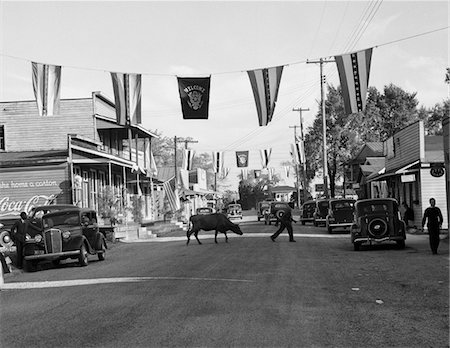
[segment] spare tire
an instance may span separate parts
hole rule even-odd
[[[378,218],[374,218],[369,222],[368,227],[368,231],[371,236],[375,238],[379,238],[383,237],[387,234],[388,230],[388,226],[386,221],[384,219]]]
[[[281,219],[284,214],[287,213],[283,210],[277,210],[275,214],[278,219]]]
[[[9,248],[10,247],[13,245],[13,242],[9,231],[5,230],[4,230],[0,232],[0,246],[3,247]]]

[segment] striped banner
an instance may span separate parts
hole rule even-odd
[[[348,114],[360,112],[364,110],[366,105],[366,98],[368,86],[372,53],[372,48],[353,53],[337,56],[335,58],[339,75],[346,114]]]
[[[300,164],[305,163],[306,159],[305,160],[304,143],[305,142],[301,141],[299,142],[294,143],[296,144],[291,144],[291,154],[295,163],[296,164]]]
[[[259,122],[259,126],[266,126],[272,119],[274,112],[282,74],[283,66],[276,67],[247,71],[250,81],[255,99]]]
[[[223,179],[225,179],[228,175],[230,171],[230,168],[226,168],[224,167],[222,168],[221,177]]]
[[[188,170],[192,170],[193,159],[195,154],[195,151],[190,149],[183,149],[182,168],[183,169]]]
[[[248,169],[246,168],[242,168],[241,170],[241,174],[242,180],[247,180],[248,178]]]
[[[289,166],[285,166],[283,167],[284,169],[285,177],[288,178],[290,177],[290,171],[291,167]]]
[[[223,166],[224,161],[223,158],[223,152],[213,152],[213,169],[214,173],[221,173]]]
[[[49,65],[33,62],[32,63],[32,78],[34,94],[36,99],[38,110],[40,116],[45,116],[59,114],[60,108],[60,94],[61,72],[61,66]]]
[[[175,211],[179,210],[181,206],[177,189],[174,189],[174,179],[172,185],[171,180],[168,181],[164,182],[163,181],[163,186],[165,194],[167,198],[171,211]]]
[[[141,124],[141,74],[133,74],[117,73],[111,72],[115,100],[116,118],[118,124],[123,125],[132,124],[134,125]]]
[[[268,179],[271,180],[273,179],[275,172],[275,168],[267,168],[268,170]]]
[[[268,165],[270,161],[270,158],[272,150],[270,147],[270,149],[262,150],[260,150],[261,160],[262,168],[267,168]]]

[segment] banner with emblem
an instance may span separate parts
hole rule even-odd
[[[209,98],[210,90],[210,77],[202,78],[183,78],[177,77],[183,115],[183,119],[208,119]]]
[[[347,114],[356,113],[364,110],[366,105],[366,98],[368,86],[372,52],[373,48],[334,57],[337,65],[344,103],[345,110]]]
[[[249,151],[236,151],[236,155],[237,165],[238,168],[247,167],[248,167],[248,165]]]
[[[261,174],[261,170],[254,170],[254,178],[256,179],[260,178]]]

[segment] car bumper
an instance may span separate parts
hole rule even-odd
[[[336,227],[349,228],[351,227],[353,223],[351,222],[347,223],[328,223],[328,226],[334,228]]]
[[[73,251],[68,251],[56,253],[52,253],[40,254],[30,255],[24,256],[24,259],[28,261],[29,260],[39,260],[50,259],[65,258],[70,257],[77,256],[80,254],[80,250],[71,250]]]
[[[387,241],[399,241],[407,239],[402,236],[390,236],[388,237],[379,238],[365,237],[359,237],[353,238],[353,243],[381,243]]]

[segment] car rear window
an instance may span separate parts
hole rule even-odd
[[[339,210],[340,209],[353,209],[354,207],[354,202],[352,201],[341,201],[337,202],[332,202],[331,204],[333,209]]]

